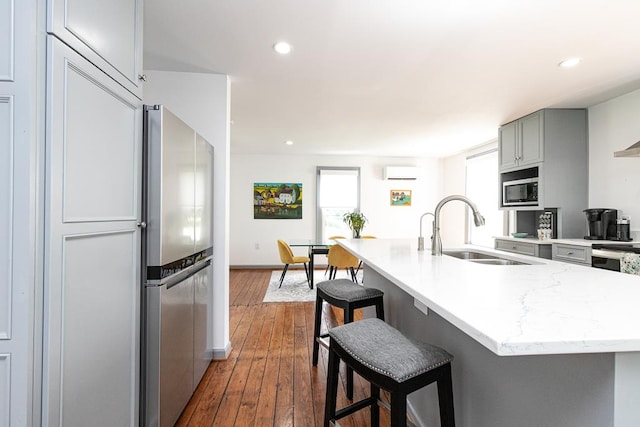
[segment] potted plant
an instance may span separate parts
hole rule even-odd
[[[343,220],[349,227],[352,230],[354,238],[360,238],[360,234],[365,225],[367,218],[362,213],[357,211],[352,211],[354,212],[344,213]]]

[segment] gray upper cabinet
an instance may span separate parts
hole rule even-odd
[[[61,40],[108,74],[142,100],[142,0],[49,0],[48,7],[47,31]]]
[[[558,238],[583,237],[584,217],[582,210],[588,207],[588,126],[586,109],[543,109],[501,126],[499,130],[500,191],[502,194],[502,182],[517,180],[520,174],[524,178],[537,177],[539,181],[538,186],[538,203],[530,206],[500,207],[505,209],[528,210],[541,210],[547,208],[558,208]]]
[[[500,127],[499,132],[500,147],[499,154],[499,162],[501,170],[507,170],[534,164],[544,160],[543,121],[543,111],[538,111],[522,118],[504,125]]]

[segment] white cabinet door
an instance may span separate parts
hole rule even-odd
[[[13,81],[14,75],[15,36],[14,29],[14,2],[11,0],[0,0],[0,81]]]
[[[141,292],[139,276],[140,229],[136,226],[140,216],[141,136],[141,102],[104,73],[51,35],[48,39],[46,161],[46,172],[43,386],[43,424],[51,426],[116,426],[137,425],[139,409],[140,305]]]
[[[142,0],[49,0],[48,5],[48,32],[54,34],[63,41],[115,79],[138,97],[142,99],[142,89],[140,77],[142,73]]]

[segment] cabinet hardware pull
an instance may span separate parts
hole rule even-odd
[[[567,253],[568,255],[572,255],[575,253],[572,251],[568,251]]]
[[[146,82],[147,81],[147,77],[146,74],[142,74],[138,76],[139,80]]]
[[[143,221],[142,222],[138,222],[137,225],[139,227],[143,229],[145,229],[147,227],[147,223]]]

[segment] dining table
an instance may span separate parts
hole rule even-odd
[[[308,248],[308,255],[310,259],[309,264],[309,286],[312,290],[314,286],[314,259],[315,255],[328,255],[329,249],[335,242],[331,240],[300,239],[293,239],[286,242],[291,247],[304,247]]]

